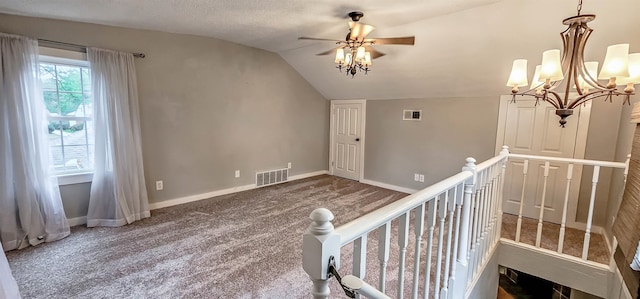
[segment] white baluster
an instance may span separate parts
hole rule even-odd
[[[438,196],[428,201],[427,222],[428,233],[427,240],[426,260],[425,273],[424,296],[428,298],[430,290],[431,269],[432,263],[432,258],[431,254],[433,247],[433,237],[437,208],[438,200],[439,196]]]
[[[442,250],[444,241],[444,230],[445,224],[446,214],[448,203],[448,192],[446,192],[441,200],[440,200],[438,212],[439,222],[439,232],[437,249],[436,268],[435,277],[434,298],[439,298],[440,294],[442,262]]]
[[[467,282],[470,282],[473,277],[475,273],[476,267],[477,252],[478,244],[478,232],[480,224],[480,212],[481,208],[480,201],[480,190],[478,189],[474,194],[473,203],[474,201],[474,209],[472,219],[472,232],[471,245],[469,253],[469,269],[468,273]],[[478,175],[477,187],[481,186],[481,175]]]
[[[566,180],[567,180],[565,194],[563,207],[563,211],[559,236],[558,247],[557,252],[562,254],[563,248],[564,236],[565,234],[566,220],[568,205],[569,196],[572,177],[573,169],[574,164],[568,164]]]
[[[451,299],[454,293],[455,292],[449,291],[450,287],[455,285],[456,275],[456,266],[457,260],[459,256],[459,247],[463,246],[460,242],[461,221],[462,215],[462,208],[464,197],[465,184],[464,183],[456,187],[455,192],[454,201],[456,213],[455,219],[456,219],[454,234],[454,241],[452,257],[451,273],[449,278],[449,282],[447,288],[447,298]]]
[[[366,272],[366,267],[367,245],[367,233],[358,238],[354,241],[353,252],[353,269],[352,271],[353,275],[359,278],[364,279]],[[356,299],[360,299],[360,295],[356,294]]]
[[[516,234],[515,241],[518,242],[520,241],[521,230],[522,220],[523,208],[525,197],[525,191],[528,168],[529,160],[524,160],[523,165],[523,181],[521,191],[521,196],[518,217],[517,221]]]
[[[535,245],[536,247],[540,247],[542,232],[544,212],[547,187],[547,182],[549,173],[549,169],[550,165],[549,161],[545,161],[544,172],[543,187],[539,216],[537,230],[536,242]]]
[[[630,162],[631,154],[628,154],[626,159],[625,164],[626,165],[624,171],[624,182],[626,183],[629,170],[629,166]]]
[[[582,260],[587,260],[588,253],[590,240],[590,234],[592,223],[593,217],[593,213],[596,191],[600,170],[600,166],[594,166],[592,181],[592,187],[590,199],[589,209],[584,241],[582,256]]]
[[[452,237],[453,233],[454,213],[456,210],[457,190],[457,186],[447,191],[453,193],[451,199],[453,200],[448,200],[449,203],[447,208],[449,213],[447,219],[448,219],[447,234],[447,243],[445,253],[445,266],[443,278],[440,298],[448,298],[448,286],[450,277],[452,249]],[[455,256],[455,252],[453,255]]]
[[[380,272],[379,287],[380,291],[384,293],[386,289],[386,268],[389,257],[390,239],[390,232],[391,226],[389,222],[388,222],[379,228],[378,254],[378,258],[380,263]]]
[[[313,211],[310,215],[312,222],[306,231],[303,236],[303,268],[310,277],[313,282],[312,295],[314,299],[324,299],[329,298],[330,291],[327,278],[329,259],[332,255],[335,259],[336,269],[340,267],[340,236],[334,233],[334,228],[331,222],[334,218],[333,214],[329,210],[320,208]]]
[[[399,268],[398,277],[398,290],[397,298],[402,299],[404,295],[404,278],[405,264],[406,250],[408,242],[409,224],[409,212],[407,212],[399,217],[398,240],[398,244],[400,248]]]
[[[424,219],[425,205],[423,202],[419,207],[415,208],[414,219],[415,246],[414,261],[413,289],[412,298],[417,299],[418,294],[419,276],[420,263],[421,249],[421,242],[424,230]],[[426,251],[429,252],[429,250]]]

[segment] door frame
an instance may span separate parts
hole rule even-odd
[[[575,146],[573,156],[576,159],[584,159],[585,155],[587,139],[591,113],[592,104],[589,100],[584,107],[579,107],[580,111],[578,117],[573,119],[578,122]],[[512,95],[501,95],[500,97],[499,110],[496,139],[495,154],[498,155],[504,144],[508,106],[513,99]],[[574,200],[570,200],[567,207],[567,213],[566,226],[572,228],[576,228],[580,229],[584,225],[576,221],[578,200],[579,200],[579,194]],[[577,183],[577,188],[579,193],[580,186],[583,178],[581,175],[580,182]],[[570,97],[574,98],[579,95],[575,93],[570,93]],[[543,102],[539,105],[550,105],[549,103]],[[579,172],[583,171],[582,167],[579,167]],[[533,100],[535,99],[526,98],[523,100]],[[515,101],[519,100],[517,97]],[[574,181],[572,185],[576,184]]]
[[[329,162],[329,174],[334,176],[334,151],[333,147],[334,143],[334,110],[335,104],[362,104],[362,110],[361,112],[362,116],[360,120],[361,131],[361,135],[359,145],[360,158],[359,165],[359,176],[358,181],[362,181],[364,178],[365,144],[366,140],[365,136],[366,122],[366,99],[360,99],[356,100],[331,100],[330,111],[330,144],[329,155],[330,153]]]

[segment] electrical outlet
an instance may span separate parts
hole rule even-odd
[[[292,168],[292,164],[290,161],[287,165],[287,168],[290,169]]]
[[[415,173],[414,176],[414,181],[419,181],[419,174]]]
[[[163,181],[161,180],[157,181],[156,182],[156,190],[159,191],[163,190]]]
[[[236,170],[235,173],[235,178],[239,178],[240,176],[240,170]]]
[[[424,182],[425,177],[423,176],[425,175],[421,174],[419,176],[419,180],[420,182]]]

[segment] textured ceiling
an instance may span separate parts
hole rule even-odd
[[[265,0],[133,0],[1,0],[0,11],[5,13],[76,21],[117,26],[214,37],[278,53],[321,93],[329,99],[381,99],[491,96],[510,92],[505,84],[513,58],[528,58],[530,73],[541,58],[541,51],[561,47],[559,33],[565,29],[561,22],[566,17],[574,15],[577,1],[563,0],[451,0],[392,1],[384,0],[360,1],[355,4],[347,4],[343,1]],[[362,22],[378,27],[369,37],[416,36],[416,46],[376,46],[378,50],[389,54],[375,60],[369,75],[357,75],[355,79],[348,78],[334,68],[332,56],[314,56],[334,46],[331,42],[301,41],[298,36],[307,36],[341,39],[347,34],[347,12],[358,10],[365,12]],[[595,31],[587,46],[586,59],[602,61],[607,45],[624,42],[631,43],[631,52],[640,52],[640,0],[586,0],[582,13],[596,13],[598,18],[590,24]]]

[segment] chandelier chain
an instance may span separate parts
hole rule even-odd
[[[577,9],[578,15],[580,15],[582,8],[582,0],[579,0],[579,5],[578,3]]]

